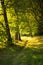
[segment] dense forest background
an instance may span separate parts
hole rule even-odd
[[[32,0],[34,1],[30,0],[31,1],[27,0],[19,0],[21,1],[17,0],[1,0],[0,3],[0,40],[2,41],[6,40],[4,41],[6,42],[8,38],[8,41],[11,41],[12,43],[11,36],[13,38],[14,36],[14,39],[19,40],[21,40],[21,37],[19,37],[23,35],[32,36],[43,35],[43,0]]]

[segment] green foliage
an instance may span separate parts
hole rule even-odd
[[[5,46],[7,41],[7,35],[4,27],[2,27],[1,23],[0,26],[0,44],[1,46]]]
[[[42,1],[36,0],[11,0],[13,1],[9,0],[4,0],[4,3],[6,7],[6,11],[8,20],[8,22],[10,29],[11,36],[13,36],[13,38],[16,33],[17,32],[21,34],[28,34],[26,33],[31,34],[34,36],[35,35],[41,35],[42,34],[43,36],[43,8],[42,4],[43,6],[43,1],[41,0]],[[4,19],[3,15],[0,15],[0,20],[1,22],[5,20]],[[2,6],[0,6],[0,14],[3,14]],[[4,32],[7,33],[4,31],[2,34],[0,32],[0,36],[1,35],[5,33]],[[3,25],[2,28],[3,30]],[[1,4],[0,3],[0,5],[1,5]],[[4,25],[5,27],[5,24]],[[1,31],[2,31],[2,30],[1,29]],[[6,35],[5,34],[5,36],[6,36]],[[3,35],[3,37],[4,37],[4,36]]]
[[[24,34],[25,36],[27,33],[28,37],[30,34],[31,36],[38,35],[43,35],[43,0],[0,0],[0,48],[2,46],[2,48],[4,47],[3,46],[7,45],[5,43],[7,42],[8,45],[8,41],[10,43],[12,43],[12,41],[11,37],[15,40],[15,37],[17,41],[19,36],[20,39],[20,35]],[[38,49],[43,46],[42,44],[38,46],[40,47],[36,49],[32,48],[26,48],[23,46],[24,47],[18,46],[16,45],[12,47],[12,44],[11,46],[11,47],[10,47],[2,49],[0,49],[0,64],[3,65],[42,65],[43,63],[43,53],[42,49]],[[38,40],[42,43],[43,41],[43,40]],[[27,42],[27,40],[25,43],[26,46]],[[38,41],[37,39],[36,43]],[[20,44],[22,44],[21,42]],[[10,34],[11,32],[11,35]]]

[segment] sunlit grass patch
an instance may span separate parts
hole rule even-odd
[[[43,48],[43,36],[30,37],[29,37],[23,36],[25,37],[21,37],[22,41],[15,40],[12,42],[15,42],[13,43],[22,47],[23,46],[26,48],[30,47],[31,48]],[[6,44],[2,43],[0,44],[0,48],[5,47],[5,45]]]
[[[18,42],[17,44],[21,46],[25,46],[27,48],[28,47],[39,48],[43,48],[43,47],[40,46],[41,43],[43,46],[43,36],[39,36],[33,37],[27,37],[25,36],[20,38],[24,41],[23,42],[19,41]]]
[[[21,46],[21,47],[25,45],[24,41],[15,40],[14,43],[15,44]]]

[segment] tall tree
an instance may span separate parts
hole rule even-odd
[[[1,0],[1,4],[2,6],[4,19],[5,23],[7,36],[8,40],[8,43],[11,44],[12,42],[12,40],[9,27],[8,22],[6,11],[6,7],[4,1],[5,0]]]
[[[15,13],[17,17],[16,26],[17,28],[15,36],[16,39],[21,40],[20,35],[19,27],[18,22],[18,13],[23,13],[24,14],[27,9],[29,5],[27,5],[31,3],[27,0],[23,1],[25,0],[19,0],[21,1],[17,0],[14,0],[13,2]]]
[[[34,1],[34,0],[33,1],[31,0],[32,10],[31,10],[34,14],[34,16],[38,24],[38,28],[37,33],[39,35],[43,35],[43,1],[42,0],[38,0]],[[34,5],[35,5],[35,6],[34,7]],[[38,8],[37,9],[37,7],[38,7]],[[38,20],[38,18],[39,18],[39,19]]]
[[[38,31],[39,35],[43,35],[43,0],[38,0],[38,4],[40,9],[39,12],[41,13],[40,20],[40,24],[38,26]]]

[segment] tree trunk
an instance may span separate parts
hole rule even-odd
[[[29,34],[32,38],[33,37],[32,33],[32,29],[31,22],[32,21],[28,22],[29,28]]]
[[[16,32],[15,35],[15,40],[20,40],[21,41],[20,33]]]
[[[15,40],[20,40],[21,42],[21,39],[19,27],[19,22],[18,19],[19,21],[18,15],[18,13],[15,7],[15,13],[17,17],[16,24],[15,23],[16,27],[16,31],[15,36]]]
[[[16,31],[15,36],[15,40],[21,40],[20,31],[19,32],[19,27],[16,23]]]
[[[6,9],[4,2],[4,0],[1,0],[1,3],[4,15],[3,14],[4,17],[6,29],[7,37],[8,35],[8,41],[10,45],[12,42],[12,40],[9,27],[7,18]]]
[[[29,26],[30,30],[30,36],[33,37],[32,33],[32,29],[31,26]]]

